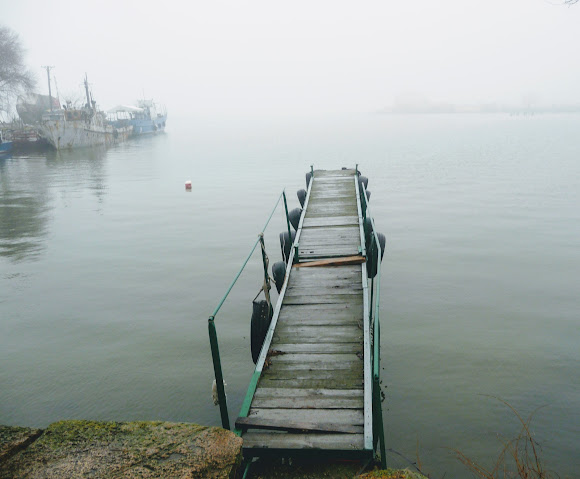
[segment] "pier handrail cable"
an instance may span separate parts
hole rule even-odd
[[[260,241],[259,235],[258,238],[254,244],[242,266],[234,278],[228,289],[221,300],[218,304],[213,313],[211,317],[215,317],[221,308],[240,276]],[[285,200],[285,191],[283,191],[278,198],[274,207],[266,223],[262,229],[260,234],[263,234],[267,227],[283,196]]]

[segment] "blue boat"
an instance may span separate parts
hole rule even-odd
[[[9,157],[11,153],[13,145],[13,141],[5,141],[4,138],[2,131],[0,129],[0,159],[3,159]]]
[[[107,111],[109,121],[114,127],[119,128],[125,126],[132,126],[132,136],[137,136],[162,132],[165,130],[167,115],[165,108],[157,106],[152,100],[140,100],[136,106],[119,105]]]

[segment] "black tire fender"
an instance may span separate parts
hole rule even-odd
[[[288,217],[291,224],[296,231],[298,230],[298,227],[302,213],[302,209],[300,208],[295,208],[288,213]]]
[[[297,196],[301,205],[301,207],[304,207],[304,205],[307,194],[306,190],[302,189],[301,189],[297,191]]]
[[[268,305],[267,301],[263,300],[259,301],[253,301],[253,310],[251,320],[251,349],[252,359],[255,365],[256,364],[266,336],[272,317],[272,312]]]
[[[272,267],[272,273],[273,277],[278,293],[280,293],[285,279],[286,271],[286,263],[281,261],[273,264]]]
[[[295,237],[295,232],[291,231],[291,237],[289,237],[289,233],[287,231],[280,234],[280,243],[283,261],[287,264],[290,253]]]

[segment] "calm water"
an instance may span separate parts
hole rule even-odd
[[[128,143],[110,149],[33,155],[0,161],[0,424],[42,427],[61,419],[189,421],[219,426],[219,412],[211,402],[212,368],[206,321],[245,258],[282,188],[287,187],[291,208],[299,205],[294,192],[304,186],[304,174],[311,164],[324,169],[358,165],[370,181],[373,214],[388,243],[381,282],[382,364],[386,396],[384,418],[388,447],[414,460],[418,449],[425,470],[435,477],[469,477],[446,448],[457,448],[488,465],[505,440],[520,432],[516,417],[492,395],[506,400],[525,417],[536,410],[531,426],[549,467],[564,476],[574,477],[579,469],[580,401],[580,149],[578,116],[366,116],[259,121],[173,118],[167,134]],[[256,254],[216,319],[232,417],[237,415],[253,368],[249,348],[251,301],[261,286],[261,260]],[[285,228],[279,209],[265,238],[271,262],[280,260],[277,234]],[[388,453],[391,465],[406,465],[399,455]],[[183,190],[186,179],[193,180],[193,192]]]

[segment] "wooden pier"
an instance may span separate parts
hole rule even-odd
[[[358,172],[353,169],[330,171],[317,170],[313,172],[294,244],[293,258],[289,261],[285,279],[245,402],[236,423],[236,430],[243,438],[244,457],[266,456],[319,455],[368,459],[372,458],[377,438],[373,438],[373,388],[369,303],[364,224]]]

